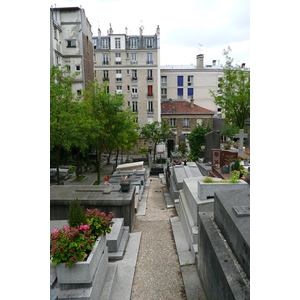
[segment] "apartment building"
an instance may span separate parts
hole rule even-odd
[[[75,82],[72,87],[73,94],[79,96],[85,88],[88,81],[94,81],[94,69],[93,52],[92,33],[91,26],[85,14],[84,9],[77,7],[54,8],[50,7],[50,68],[54,65],[67,65],[72,74],[76,72],[80,73],[76,77]]]
[[[212,64],[204,65],[204,54],[199,54],[196,58],[196,65],[171,65],[161,66],[161,102],[170,100],[168,99],[177,100],[182,100],[189,101],[193,97],[195,105],[198,105],[206,109],[214,111],[216,113],[221,113],[221,109],[214,104],[214,99],[210,94],[209,90],[217,91],[219,79],[223,76],[223,69],[216,60],[212,60]]]
[[[128,35],[127,28],[125,29],[125,33],[114,33],[111,24],[107,32],[107,35],[102,35],[101,30],[98,28],[98,36],[93,36],[94,52],[94,76],[100,84],[107,83],[109,93],[114,94],[114,93],[123,94],[126,104],[131,107],[132,111],[137,113],[137,121],[141,127],[146,123],[161,120],[161,115],[160,94],[161,90],[160,85],[161,80],[160,71],[160,28],[157,26],[155,35],[143,35],[143,25],[139,29],[139,35]]]

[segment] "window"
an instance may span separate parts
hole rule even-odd
[[[116,70],[116,81],[122,81],[122,74],[121,70]]]
[[[183,76],[177,76],[177,86],[183,86]]]
[[[177,98],[179,99],[183,99],[183,88],[178,88],[177,91]]]
[[[75,65],[76,71],[80,71],[80,65],[76,65],[76,67]]]
[[[131,63],[133,64],[137,63],[137,54],[135,53],[131,53]]]
[[[87,50],[87,54],[89,54],[89,39],[90,38],[86,37]]]
[[[70,47],[74,47],[72,48],[76,47],[76,39],[71,39],[73,40],[67,40],[67,45],[68,49]]]
[[[197,125],[200,125],[201,127],[203,120],[204,119],[197,119],[196,123],[197,121]]]
[[[121,47],[121,43],[120,38],[115,38],[115,47],[116,49],[120,49]]]
[[[57,39],[57,30],[54,26],[54,38]]]
[[[137,70],[132,70],[132,81],[136,81],[137,79]]]
[[[176,119],[175,118],[171,118],[170,121],[170,126],[175,127],[176,125]]]
[[[94,73],[95,79],[96,77],[96,71],[95,69]]]
[[[167,76],[161,76],[161,86],[166,86],[167,84]]]
[[[153,80],[152,73],[152,69],[148,69],[147,72],[147,80]]]
[[[130,49],[137,49],[138,47],[138,38],[130,38]]]
[[[188,97],[193,97],[193,88],[188,88]]]
[[[133,112],[137,112],[138,110],[138,102],[136,101],[132,101],[132,110]]]
[[[149,113],[153,113],[153,101],[148,101],[147,106],[147,112]]]
[[[146,38],[146,48],[153,48],[153,38]]]
[[[137,93],[137,88],[138,87],[134,86],[132,88],[132,97],[135,98],[136,98],[138,94]]]
[[[148,117],[148,123],[151,124],[155,121],[154,120],[153,117]]]
[[[167,89],[166,88],[162,88],[161,91],[161,97],[163,98],[167,98]]]
[[[147,96],[153,96],[153,86],[152,85],[148,85],[148,91]]]
[[[96,62],[96,54],[94,54],[94,62]]]
[[[103,73],[103,81],[109,81],[109,79],[108,70],[104,70]]]
[[[103,53],[103,65],[108,65],[109,64],[108,57],[108,53]]]
[[[97,44],[97,39],[93,39],[94,50],[95,48],[96,50]]]
[[[147,64],[153,64],[152,57],[152,53],[147,53]]]
[[[188,118],[184,118],[183,121],[183,127],[189,127],[189,119]]]
[[[109,49],[109,39],[107,38],[103,38],[102,37],[101,42],[102,49]]]
[[[117,86],[116,89],[117,87],[117,92],[116,90],[117,94],[122,94],[122,86]]]
[[[193,86],[193,76],[188,76],[188,86]]]
[[[115,56],[115,64],[121,65],[121,53],[116,53]]]

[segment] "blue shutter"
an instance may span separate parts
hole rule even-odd
[[[183,88],[178,88],[178,92],[177,95],[179,96],[183,96]]]
[[[183,86],[183,76],[178,76],[178,86]]]
[[[188,88],[188,96],[193,96],[193,88]]]

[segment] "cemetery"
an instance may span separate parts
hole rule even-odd
[[[174,203],[177,215],[170,219],[184,283],[188,295],[199,295],[204,299],[250,299],[250,185],[250,168],[248,155],[235,149],[223,150],[220,135],[213,132],[206,135],[204,157],[195,162],[185,162],[179,152],[175,151],[167,162],[158,166],[152,165],[154,173],[151,173],[151,165],[145,169],[143,161],[119,165],[113,173],[99,185],[53,185],[50,189],[50,207],[51,231],[67,224],[68,208],[71,201],[77,199],[84,208],[96,208],[107,213],[110,211],[114,212],[112,232],[96,240],[97,248],[89,261],[98,261],[88,266],[84,263],[76,263],[70,279],[60,279],[67,269],[61,266],[57,268],[50,263],[50,275],[51,299],[108,299],[120,289],[116,286],[124,262],[131,248],[135,258],[131,262],[135,265],[139,249],[140,234],[133,233],[135,218],[139,213],[142,206],[146,212],[146,205],[143,201],[147,195],[146,183],[149,175],[160,177],[168,189],[164,196],[168,208],[173,207],[170,202]],[[239,178],[231,182],[231,178],[235,171],[235,164],[242,165],[248,174],[243,180]],[[130,188],[126,193],[120,189],[125,177],[130,183]],[[134,275],[134,267],[131,267],[131,277],[132,282]],[[130,299],[131,287],[128,293],[124,299]],[[240,155],[247,158],[240,162]]]

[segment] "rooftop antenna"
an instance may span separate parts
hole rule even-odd
[[[199,48],[199,55],[201,53],[201,49],[202,45],[199,43],[198,42]]]

